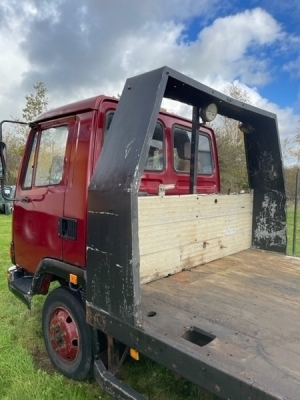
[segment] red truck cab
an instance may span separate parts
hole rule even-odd
[[[12,252],[14,264],[22,268],[30,274],[34,274],[42,260],[46,258],[61,260],[65,263],[84,268],[86,264],[87,200],[87,189],[105,140],[109,140],[109,127],[118,104],[118,99],[102,96],[92,98],[51,110],[40,115],[31,127],[18,178],[13,216],[13,231]],[[191,138],[191,121],[161,110],[153,135],[140,187],[140,195],[158,195],[161,189],[166,194],[189,194]],[[220,191],[220,183],[216,142],[212,129],[202,125],[199,132],[197,193],[215,193]],[[125,158],[129,149],[125,147],[124,152]]]

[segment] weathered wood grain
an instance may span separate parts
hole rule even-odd
[[[167,196],[162,197],[152,196],[139,198],[139,225],[140,269],[141,283],[145,283],[210,261],[251,247],[252,206],[253,198],[252,194],[226,196],[222,195],[201,195]]]
[[[142,285],[142,301],[144,328],[165,336],[175,343],[184,344],[191,351],[195,352],[198,356],[216,364],[222,369],[243,380],[247,380],[278,395],[278,398],[296,400],[300,398],[300,282],[300,259],[289,257],[279,254],[251,249],[231,255],[150,283]],[[195,326],[217,337],[203,348],[183,339],[181,336],[189,326]],[[151,310],[156,312],[156,317],[149,318],[146,314]]]

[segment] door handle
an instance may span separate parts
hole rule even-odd
[[[30,201],[32,200],[28,197],[23,197],[22,199],[21,197],[21,202],[26,203],[32,202]]]
[[[74,240],[78,239],[77,238],[77,220],[72,218],[63,217],[59,217],[58,222],[58,236],[64,238]]]

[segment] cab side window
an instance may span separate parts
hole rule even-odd
[[[55,185],[61,182],[63,174],[64,160],[67,142],[68,132],[68,126],[59,126],[43,130],[41,133],[38,154],[37,159],[37,163],[34,186],[38,186]]]
[[[145,170],[150,171],[162,171],[165,166],[165,148],[164,131],[163,127],[161,123],[157,122],[155,128],[151,141],[148,156],[145,167]],[[107,135],[113,118],[114,112],[111,111],[106,114],[105,123],[104,136],[104,140]]]
[[[35,133],[33,139],[29,157],[28,160],[22,187],[24,189],[29,189],[33,186],[41,186],[54,185],[58,184],[62,181],[66,148],[68,135],[68,126],[60,126],[42,130]]]
[[[33,142],[32,140],[32,145],[28,161],[24,180],[23,185],[23,189],[28,189],[32,187],[32,180],[34,165],[35,154],[37,142],[37,131],[34,135]]]

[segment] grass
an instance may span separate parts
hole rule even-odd
[[[287,235],[288,239],[287,248],[287,253],[290,255],[294,254],[293,253],[293,242],[294,222],[294,209],[291,205],[291,207],[288,207],[287,216]],[[300,211],[298,211],[297,214],[297,222],[296,237],[295,256],[300,257]]]
[[[93,382],[81,383],[74,382],[67,379],[55,372],[45,352],[42,336],[41,323],[41,313],[43,298],[37,296],[34,302],[34,308],[30,311],[13,295],[8,291],[6,277],[6,269],[11,265],[8,252],[11,238],[11,216],[0,215],[0,400],[31,400],[35,398],[40,400],[65,399],[82,400],[111,399],[107,396],[102,394],[97,385]]]
[[[62,399],[83,400],[110,399],[99,387],[94,381],[81,383],[75,382],[67,379],[55,371],[47,356],[44,346],[41,327],[41,314],[44,298],[40,296],[34,297],[34,308],[30,311],[16,298],[7,290],[6,269],[10,266],[9,251],[9,245],[11,238],[11,216],[0,215],[0,400],[31,400],[35,398],[39,400]],[[165,400],[190,400],[201,399],[211,400],[217,398],[200,390],[189,382],[177,377],[171,372],[147,359],[143,359],[139,362],[131,361],[124,366],[121,378],[150,399]],[[288,253],[292,255],[292,243],[294,215],[293,210],[289,208],[287,217],[288,223]],[[298,243],[296,255],[300,256],[300,217],[297,231]]]
[[[62,399],[83,400],[110,399],[99,387],[94,381],[81,383],[75,382],[67,379],[55,371],[45,351],[42,335],[41,322],[41,311],[45,297],[39,296],[34,297],[32,310],[28,310],[15,296],[8,291],[6,277],[6,270],[10,266],[9,245],[11,238],[11,216],[0,215],[0,400],[30,400],[34,399],[43,400]],[[123,367],[121,378],[151,400],[211,400],[217,398],[201,390],[189,382],[177,377],[165,368],[147,359],[143,359],[138,362],[132,360]]]

